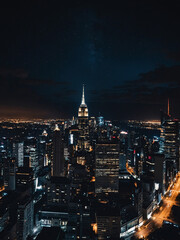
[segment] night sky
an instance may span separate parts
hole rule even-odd
[[[180,116],[180,1],[149,0],[143,1],[138,0],[112,1],[76,1],[36,1],[24,1],[20,4],[16,3],[0,7],[0,117],[69,117],[76,115],[81,100],[82,84],[85,84],[85,94],[90,116],[96,116],[100,113],[107,119],[160,119],[159,109],[166,109],[167,99],[170,98],[170,107],[171,113],[178,117]]]

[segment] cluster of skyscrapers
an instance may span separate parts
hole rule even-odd
[[[15,239],[19,240],[34,239],[73,239],[124,239],[128,236],[138,227],[142,225],[144,220],[149,218],[174,179],[180,167],[180,121],[172,118],[169,113],[162,113],[161,124],[157,125],[142,122],[139,126],[131,122],[115,122],[106,120],[101,116],[97,117],[90,117],[85,99],[84,87],[83,85],[82,101],[78,110],[78,116],[68,120],[47,120],[15,123],[1,121],[0,129],[0,239]]]

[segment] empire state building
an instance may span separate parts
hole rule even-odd
[[[84,86],[83,84],[82,99],[81,104],[78,110],[78,120],[79,138],[78,145],[79,149],[84,149],[88,150],[89,146],[89,125],[88,123],[89,119],[88,108],[85,102]]]

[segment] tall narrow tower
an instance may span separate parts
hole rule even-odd
[[[84,90],[84,86],[83,84],[82,99],[81,104],[78,110],[78,122],[79,134],[79,138],[78,145],[79,149],[88,149],[89,147],[88,141],[89,139],[89,126],[88,121],[89,119],[88,108],[85,102],[85,95]]]
[[[64,157],[63,153],[64,149],[63,144],[61,132],[58,126],[59,125],[56,125],[54,130],[53,139],[53,159],[52,164],[51,175],[54,176],[58,177],[60,176],[64,176]]]
[[[170,115],[170,110],[169,106],[170,102],[169,104],[169,97],[168,100],[168,113],[167,113],[169,117]]]
[[[88,109],[86,104],[85,101],[84,86],[83,84],[82,98],[81,104],[78,111],[78,119],[80,117],[84,117],[88,118]]]

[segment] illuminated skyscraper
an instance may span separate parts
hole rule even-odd
[[[88,149],[89,147],[89,129],[88,118],[89,120],[88,108],[85,102],[84,88],[84,84],[83,86],[82,99],[81,104],[78,111],[78,120],[79,138],[78,145],[79,149]]]
[[[119,145],[118,143],[114,143],[108,142],[110,143],[99,143],[96,145],[95,156],[96,160],[95,179],[96,179],[95,184],[95,189],[96,193],[106,193],[111,192],[118,193],[119,187]]]
[[[53,155],[52,168],[51,175],[55,177],[64,176],[64,149],[63,145],[61,132],[58,126],[56,125],[54,132],[53,141]]]
[[[166,165],[166,187],[174,177],[177,171],[179,171],[180,163],[179,135],[180,123],[177,119],[168,119],[170,120],[166,120],[163,125],[164,137],[164,150]]]
[[[104,126],[104,117],[102,116],[98,116],[100,117],[97,117],[98,126],[100,127]]]
[[[23,166],[24,158],[24,143],[22,142],[20,143],[13,143],[13,157],[15,157],[16,161],[16,167],[21,167]]]

